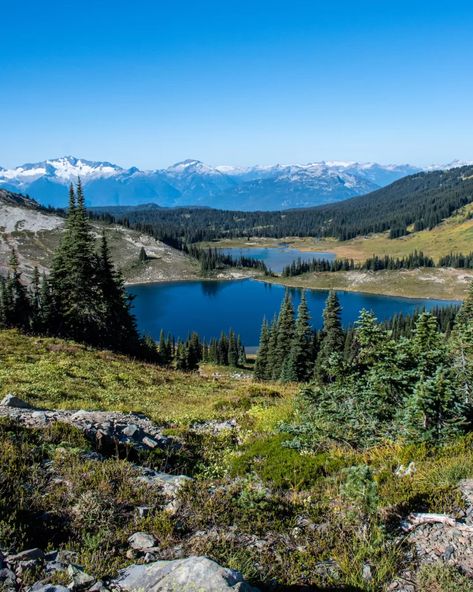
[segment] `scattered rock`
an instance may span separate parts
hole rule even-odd
[[[88,589],[88,592],[108,592],[108,589],[101,580],[98,580],[93,586]]]
[[[166,448],[179,446],[177,441],[162,434],[162,428],[141,414],[133,413],[128,414],[116,412],[78,410],[80,411],[56,410],[42,410],[34,409],[13,395],[7,395],[0,404],[0,417],[8,417],[28,427],[34,427],[43,428],[53,422],[62,422],[71,424],[83,431],[88,438],[100,447],[111,448],[115,450],[117,445],[130,446],[139,450],[150,450],[157,447]]]
[[[362,577],[364,581],[368,581],[372,580],[372,570],[370,565],[368,564],[364,564],[363,566],[362,573]]]
[[[7,407],[19,408],[24,409],[32,409],[30,405],[24,401],[15,396],[11,394],[7,394],[0,403],[0,406]]]
[[[44,584],[38,583],[31,587],[29,592],[70,592],[70,589],[64,586],[60,585]]]
[[[410,462],[407,466],[401,465],[396,469],[395,474],[396,476],[401,477],[406,477],[412,475],[416,470],[415,464],[414,462]]]
[[[38,548],[34,548],[32,549],[26,550],[14,555],[7,556],[7,563],[14,564],[22,562],[35,561],[44,561],[44,554],[42,550]]]
[[[142,437],[142,444],[147,447],[151,449],[155,449],[158,444],[159,443],[155,440],[147,436],[146,435],[143,439]]]
[[[149,515],[151,508],[150,506],[140,506],[136,507],[136,512],[139,518],[143,518]]]
[[[83,571],[81,567],[76,565],[70,564],[67,569],[68,574],[71,578],[73,584],[68,587],[74,590],[81,590],[85,588],[89,588],[96,581],[93,577]]]
[[[122,571],[119,577],[114,583],[123,591],[160,592],[178,591],[195,592],[226,592],[230,591],[247,592],[257,592],[257,590],[245,582],[239,572],[222,567],[215,562],[205,557],[190,557],[186,559],[171,561],[159,561],[145,565],[133,565]]]
[[[16,578],[15,573],[11,570],[7,568],[2,568],[4,569],[0,569],[0,583],[1,583],[5,585],[11,584],[15,585]]]
[[[222,432],[234,430],[239,427],[235,419],[230,419],[222,421],[214,420],[209,420],[201,422],[196,423],[192,425],[192,429],[197,432],[202,433],[210,433],[216,435]]]
[[[137,467],[137,469],[141,474],[139,480],[152,487],[157,487],[167,500],[165,508],[169,513],[176,513],[179,508],[178,497],[178,493],[184,485],[193,481],[193,479],[184,475],[174,475],[156,471],[143,467]]]
[[[135,424],[128,424],[123,430],[123,434],[124,434],[129,437],[132,437],[139,432],[139,427]]]
[[[131,548],[140,551],[152,548],[156,546],[156,540],[154,536],[150,534],[143,532],[137,532],[129,537],[128,542]]]
[[[76,552],[64,549],[57,552],[56,559],[56,561],[63,564],[72,564],[76,563],[78,559],[78,555]]]

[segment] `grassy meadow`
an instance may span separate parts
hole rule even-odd
[[[1,470],[4,495],[0,504],[0,544],[28,548],[36,545],[77,550],[79,563],[96,577],[106,577],[130,562],[127,539],[134,531],[146,531],[156,536],[162,556],[172,557],[176,546],[187,555],[204,554],[229,567],[236,568],[263,590],[273,590],[271,582],[279,582],[277,590],[309,589],[375,592],[384,589],[397,573],[409,564],[408,541],[399,538],[398,519],[411,511],[447,512],[456,516],[465,507],[458,489],[459,479],[473,477],[473,451],[471,434],[440,448],[389,442],[364,451],[339,446],[305,454],[284,445],[288,436],[279,429],[280,422],[296,417],[297,386],[255,382],[249,377],[238,378],[227,368],[204,366],[200,373],[181,373],[57,339],[26,336],[14,330],[0,331],[0,394],[12,393],[39,407],[142,412],[169,429],[182,443],[175,466],[166,465],[166,470],[186,473],[195,478],[179,495],[179,512],[174,516],[164,510],[159,496],[136,482],[136,470],[129,462],[112,457],[99,463],[82,456],[91,446],[76,429],[58,424],[43,430],[21,428],[4,419],[0,421]],[[345,486],[351,467],[369,466],[375,483],[369,507]],[[456,571],[440,569],[419,580],[419,590],[426,592],[446,581],[457,592],[465,582]],[[198,435],[189,428],[195,420],[236,418],[236,431]],[[159,470],[163,468],[158,454],[141,461]],[[413,462],[416,470],[402,478],[396,470]],[[135,508],[144,504],[151,509],[147,517],[138,517]],[[46,460],[53,467],[56,486],[44,470]],[[57,573],[52,582],[63,583],[67,575]],[[364,577],[365,565],[370,565],[371,578]],[[49,516],[46,526],[37,516]],[[40,574],[33,573],[30,580],[35,582]]]

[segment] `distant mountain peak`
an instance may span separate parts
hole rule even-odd
[[[134,167],[126,169],[107,161],[93,161],[71,155],[66,155],[34,163],[29,163],[10,169],[0,169],[0,188],[16,192],[28,193],[46,205],[63,206],[67,204],[67,185],[80,177],[85,185],[88,205],[97,206],[137,205],[145,203],[154,203],[164,207],[183,206],[203,206],[226,209],[249,210],[274,210],[299,207],[306,207],[339,201],[378,189],[408,175],[425,170],[411,165],[381,164],[374,162],[359,162],[348,160],[330,160],[297,164],[286,164],[243,166],[220,165],[212,166],[193,158],[188,158],[163,169],[148,170],[144,171]],[[469,163],[455,160],[448,165],[429,168],[451,168]]]

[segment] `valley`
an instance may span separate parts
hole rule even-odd
[[[313,210],[253,213],[192,209],[163,210],[146,206],[111,212],[101,210],[88,217],[82,183],[71,190],[68,214],[43,208],[28,198],[0,190],[0,447],[0,483],[7,493],[0,502],[0,578],[12,592],[81,590],[129,592],[173,589],[183,576],[193,589],[228,591],[228,577],[246,592],[303,589],[377,592],[402,589],[406,582],[415,581],[415,592],[431,592],[439,581],[453,582],[468,591],[473,503],[470,403],[463,395],[472,383],[473,272],[469,246],[472,208],[467,186],[455,191],[465,172],[409,178],[357,200]],[[401,205],[397,217],[385,208],[373,222],[373,209],[394,199]],[[406,206],[400,190],[422,183]],[[419,212],[433,210],[429,228],[420,228]],[[312,231],[285,238],[283,229],[312,227]],[[455,531],[465,532],[464,547],[457,546]],[[451,215],[441,218],[437,207],[451,209]],[[445,259],[451,252],[463,252],[467,257]],[[50,274],[38,280],[33,267]]]

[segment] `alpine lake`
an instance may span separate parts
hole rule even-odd
[[[157,340],[161,331],[172,334],[177,338],[184,339],[194,330],[203,338],[207,340],[231,329],[240,335],[245,346],[251,351],[257,346],[263,317],[270,321],[278,312],[285,293],[289,289],[295,309],[299,304],[302,290],[251,279],[237,280],[198,280],[135,285],[129,287],[128,292],[134,296],[133,309],[137,319],[139,330]],[[342,310],[342,321],[345,327],[354,324],[362,308],[372,311],[381,322],[399,313],[407,315],[422,309],[428,310],[457,303],[453,301],[404,298],[353,292],[338,292]],[[222,250],[236,258],[240,256],[251,257],[264,261],[269,268],[278,273],[294,260],[329,259],[333,259],[334,255],[330,253],[304,252],[284,247],[278,248],[227,248]],[[324,290],[305,290],[313,326],[319,329],[322,325],[322,313],[328,293]]]

